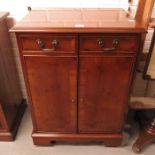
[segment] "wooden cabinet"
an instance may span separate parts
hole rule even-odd
[[[46,57],[40,56],[24,56],[26,69],[27,71],[27,75],[28,81],[30,85],[30,90],[32,102],[33,110],[33,114],[36,119],[35,124],[35,130],[41,132],[51,132],[49,131],[58,132],[76,132],[77,116],[76,118],[77,112],[77,81],[77,62],[75,57],[54,57],[50,56]]]
[[[20,123],[26,107],[25,100],[23,100],[23,96],[21,90],[15,62],[13,53],[9,36],[6,17],[8,16],[8,12],[0,12],[0,141],[12,141],[14,140]]]
[[[131,56],[106,56],[108,57],[102,56],[98,56],[100,57],[94,56],[95,57],[89,56],[80,56],[79,87],[79,117],[78,121],[79,125],[79,132],[82,133],[114,133],[112,132],[118,133],[122,131],[123,126],[124,117],[126,106],[123,102],[127,102],[127,97],[129,92],[130,82],[131,82],[130,75],[133,69],[132,69],[134,58]]]
[[[135,61],[135,53],[139,45],[138,40],[138,36],[134,35],[130,35],[124,34],[124,35],[108,33],[109,34],[102,34],[95,35],[97,34],[82,34],[80,38],[79,71],[79,100],[78,111],[79,117],[78,121],[80,133],[120,133],[123,129],[123,124],[125,116],[126,106],[125,101],[127,104],[127,101],[131,83],[131,77],[133,73],[133,65]],[[118,41],[117,47],[114,47],[116,45],[113,45],[115,40]],[[98,44],[100,40],[102,44]],[[111,50],[112,48],[117,48],[113,50]]]
[[[123,128],[126,112],[127,114],[127,104],[130,93],[131,86],[134,73],[137,56],[140,51],[141,36],[145,31],[142,27],[137,27],[125,16],[125,12],[121,10],[94,10],[80,9],[76,11],[70,10],[54,10],[48,13],[52,13],[52,25],[49,21],[36,26],[35,19],[35,14],[40,12],[33,11],[24,19],[11,30],[16,33],[26,85],[28,91],[33,123],[33,140],[35,145],[48,145],[55,141],[79,141],[83,140],[87,141],[92,140],[99,141],[103,141],[106,146],[116,146],[121,145]],[[118,13],[122,19],[116,19],[111,20],[116,24],[109,28],[109,22],[92,17],[91,22],[98,22],[101,26],[93,26],[85,19],[90,12],[94,14],[105,16]],[[80,22],[87,26],[81,28],[76,26],[77,19],[80,11]],[[58,24],[53,15],[62,14],[62,21]],[[72,14],[76,14],[74,19]],[[123,19],[124,24],[121,23]],[[31,20],[29,21],[29,16]]]

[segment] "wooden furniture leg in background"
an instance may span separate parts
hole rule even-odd
[[[140,131],[141,129],[139,136],[134,144],[132,148],[135,153],[141,153],[142,149],[147,145],[152,143],[155,142],[155,117],[154,113],[155,109],[155,98],[151,97],[132,97],[130,100],[130,108],[136,110],[137,110],[137,115],[138,121],[140,124]]]
[[[154,142],[155,142],[155,117],[154,117],[147,126],[147,127],[144,128],[141,132],[138,138],[135,143],[134,142],[133,148],[132,148],[135,153],[140,153],[145,146]]]
[[[154,33],[152,39],[150,48],[145,64],[144,70],[142,71],[143,73],[143,79],[146,80],[155,80],[155,65],[154,61],[155,55],[155,20],[151,19],[151,15],[155,0],[139,0],[138,7],[136,13],[135,19],[137,19],[137,21],[142,21],[140,22],[144,23],[144,27],[148,27],[154,28]],[[145,115],[140,121],[142,124],[142,131],[141,131],[139,136],[133,146],[133,151],[136,153],[140,153],[145,146],[154,142],[155,142],[155,115],[154,118],[151,119],[143,124],[141,121],[142,121],[145,119]],[[147,97],[141,97],[137,98],[131,99],[131,108],[136,109],[155,109],[155,99]],[[147,93],[147,88],[146,91]]]

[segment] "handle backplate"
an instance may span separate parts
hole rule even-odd
[[[52,48],[45,48],[45,42],[43,40],[39,39],[36,40],[36,41],[39,48],[43,51],[48,51],[46,52],[51,51],[55,51],[59,46],[59,41],[57,40],[53,40],[51,43]]]
[[[112,42],[112,46],[113,45],[111,48],[107,48],[105,47],[105,43],[103,39],[101,38],[100,37],[97,41],[98,44],[102,50],[106,52],[107,51],[112,51],[116,50],[119,45],[119,40],[118,39],[114,39]]]

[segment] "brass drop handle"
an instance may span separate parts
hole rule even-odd
[[[45,44],[43,40],[39,39],[36,40],[36,41],[39,48],[43,51],[48,51],[46,52],[55,51],[59,46],[59,41],[57,40],[53,40],[51,43],[52,48],[45,48]]]
[[[106,52],[108,51],[112,51],[116,50],[119,44],[119,40],[118,39],[114,39],[112,43],[113,45],[113,47],[111,48],[105,48],[105,44],[103,40],[103,38],[102,40],[101,38],[97,40],[97,42],[101,49]]]

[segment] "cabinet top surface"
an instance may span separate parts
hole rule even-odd
[[[34,10],[32,11],[19,22],[10,30],[13,32],[144,32],[145,30],[141,24],[137,22],[131,17],[122,9],[54,9],[50,10]]]

